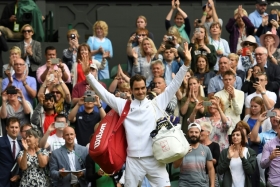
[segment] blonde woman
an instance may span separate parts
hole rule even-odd
[[[3,70],[2,75],[3,79],[7,77],[8,73],[9,74],[13,75],[14,74],[14,70],[13,65],[14,67],[14,61],[17,59],[21,58],[21,51],[19,47],[15,46],[14,46],[10,49],[9,53],[10,51],[9,63],[4,65],[3,66]]]
[[[111,41],[106,37],[108,34],[108,25],[103,21],[97,21],[93,26],[93,36],[89,37],[87,43],[90,47],[91,51],[91,55],[94,56],[93,58],[101,62],[104,60],[106,61],[106,67],[98,72],[98,79],[100,80],[104,79],[108,79],[110,78],[109,69],[109,65],[107,59],[112,58],[113,56],[113,50]]]

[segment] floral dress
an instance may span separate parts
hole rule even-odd
[[[197,119],[194,121],[199,124],[203,122],[209,122],[213,128],[209,138],[210,138],[210,140],[218,143],[221,151],[229,146],[229,144],[227,132],[230,127],[232,123],[231,118],[227,117],[227,123],[225,124],[223,124],[221,120],[215,122],[210,119],[210,117],[205,117]]]
[[[23,171],[23,174],[20,183],[20,187],[47,187],[49,186],[49,182],[48,177],[46,174],[45,169],[40,167],[38,161],[37,155],[31,156],[28,152],[27,155],[27,169]],[[49,156],[49,152],[47,150],[43,149],[41,154]],[[23,151],[20,151],[18,158],[23,156]]]

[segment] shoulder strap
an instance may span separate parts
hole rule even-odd
[[[124,108],[117,123],[115,127],[115,130],[117,130],[121,125],[125,119],[128,114],[130,107],[131,101],[129,100],[127,100]]]

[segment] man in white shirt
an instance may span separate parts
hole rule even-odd
[[[240,115],[241,115],[244,102],[244,92],[236,89],[234,88],[234,84],[236,80],[236,76],[231,70],[227,71],[223,74],[223,79],[224,89],[216,93],[215,96],[219,97],[223,102],[225,106],[225,115],[231,118],[233,124],[229,130],[228,129],[228,134],[231,134],[231,131],[235,128],[235,124],[237,124],[240,120]]]
[[[39,144],[41,148],[49,148],[51,152],[59,148],[65,144],[65,140],[63,138],[63,132],[64,128],[68,126],[67,119],[65,115],[63,114],[58,114],[55,118],[55,122],[53,123],[49,126],[47,131],[41,139]],[[55,131],[56,130],[55,134],[54,134],[50,136],[51,132]],[[63,126],[60,127],[55,123],[63,125]],[[77,143],[76,137],[75,139],[75,143]]]
[[[264,103],[267,111],[273,109],[276,102],[277,98],[276,94],[267,90],[265,88],[268,82],[267,79],[267,75],[261,73],[257,75],[257,80],[254,84],[253,82],[253,86],[256,90],[257,91],[247,96],[245,100],[245,107],[246,107],[245,111],[245,115],[250,114],[250,103],[252,98],[256,96],[257,96],[261,97],[264,101]]]

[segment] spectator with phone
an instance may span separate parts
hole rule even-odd
[[[94,91],[88,90],[84,92],[84,96],[79,99],[79,100],[68,116],[68,120],[72,123],[74,123],[75,129],[76,135],[77,133],[77,140],[81,146],[86,146],[92,133],[94,132],[94,127],[100,120],[104,118],[106,114],[100,102],[100,98],[96,95]],[[82,112],[78,112],[79,108],[83,105],[84,105],[84,109]],[[99,113],[95,112],[94,110],[94,106],[95,106],[99,109]]]
[[[253,82],[254,84],[256,77],[257,79],[257,74],[262,73],[266,72],[265,71],[264,69],[261,69],[261,67],[257,65],[254,66],[247,71],[247,77],[244,83],[243,84],[241,89],[244,93],[249,95],[250,94],[254,93],[256,90],[253,86]]]
[[[70,72],[66,64],[64,63],[62,63],[62,61],[56,57],[57,53],[56,48],[52,46],[49,46],[45,48],[45,53],[46,63],[38,68],[36,73],[37,81],[41,84],[44,82],[50,70],[52,71],[60,69],[62,73],[62,80],[66,83],[70,83],[71,81],[71,77]]]
[[[55,121],[55,117],[57,114],[55,110],[55,95],[54,95],[50,93],[45,94],[41,93],[42,94],[38,94],[38,103],[32,115],[31,119],[31,123],[43,134],[47,132],[49,126]],[[51,135],[56,133],[52,131]]]
[[[219,144],[220,148],[221,151],[229,146],[229,142],[227,132],[230,128],[232,125],[232,121],[230,117],[226,116],[224,112],[225,110],[225,105],[224,105],[222,100],[215,96],[211,96],[213,97],[210,97],[209,101],[205,101],[197,102],[195,108],[192,112],[189,118],[189,122],[192,123],[194,122],[199,124],[202,122],[207,122],[211,123],[213,129],[211,134],[210,135],[210,139]],[[204,117],[196,119],[195,118],[196,115],[198,111],[203,109],[203,107],[205,111],[206,106],[210,117]]]
[[[189,122],[188,120],[195,107],[198,102],[206,101],[208,100],[207,97],[203,97],[201,94],[202,89],[200,88],[200,84],[198,79],[197,78],[192,76],[193,77],[188,78],[187,83],[188,84],[187,88],[186,95],[182,98],[180,106],[180,115],[181,115],[183,119],[182,124],[182,129],[184,133],[186,133],[188,128]],[[196,119],[201,118],[207,113],[207,108],[200,108],[202,109],[198,110],[195,117]]]
[[[125,82],[123,83],[118,86],[118,90],[115,94],[116,97],[121,97],[119,98],[127,99],[131,100],[132,99],[131,96],[131,92],[129,83]]]
[[[258,75],[257,73],[257,78],[254,80],[257,81],[253,83],[253,86],[256,90],[257,91],[249,95],[245,98],[245,105],[246,109],[245,110],[245,115],[249,114],[250,112],[250,104],[251,100],[253,97],[257,96],[261,97],[264,101],[266,111],[267,110],[269,110],[273,109],[275,104],[276,104],[277,98],[276,94],[273,92],[266,90],[266,86],[268,82],[267,76],[268,75],[259,73]]]
[[[279,123],[277,127],[275,130],[278,134],[277,136],[265,144],[263,148],[261,160],[260,164],[263,169],[269,168],[268,176],[268,180],[267,185],[269,187],[278,186],[280,183],[279,173],[280,169],[279,160],[280,162],[280,125]]]
[[[40,140],[39,143],[39,147],[50,150],[50,152],[52,152],[65,144],[65,139],[63,139],[63,132],[64,128],[68,126],[68,121],[67,117],[63,114],[57,114],[59,115],[55,116],[55,120],[48,128],[48,129],[44,135]],[[54,130],[56,134],[50,135]],[[75,143],[77,143],[76,137],[75,139]]]
[[[26,64],[23,59],[19,58],[17,58],[14,62],[13,66],[14,68],[15,73],[13,75],[9,74],[8,73],[8,77],[3,80],[2,83],[2,91],[3,91],[8,87],[12,85],[21,90],[22,93],[25,99],[30,102],[30,103],[33,107],[33,103],[34,99],[36,96],[37,87],[35,78],[28,76],[27,71],[28,73],[28,68]]]
[[[230,71],[226,71],[223,75],[222,74],[223,78],[224,89],[216,93],[215,94],[214,96],[218,97],[223,103],[225,107],[225,109],[224,114],[232,119],[232,124],[233,124],[229,129],[227,133],[230,135],[232,130],[235,128],[235,124],[240,121],[240,115],[241,115],[244,103],[244,92],[234,88],[234,86],[236,79],[234,72]]]
[[[42,58],[41,43],[37,41],[36,41],[32,38],[34,34],[34,30],[32,26],[28,24],[24,24],[21,29],[21,33],[23,34],[23,41],[22,41],[16,44],[21,50],[22,51],[21,58],[24,59],[28,67],[28,75],[32,77],[36,78],[36,71],[39,67],[41,64]]]
[[[226,30],[228,31],[229,35],[229,43],[230,51],[234,53],[236,53],[242,48],[241,45],[242,41],[243,41],[248,37],[246,36],[253,35],[254,33],[254,25],[253,25],[248,17],[247,11],[241,7],[243,6],[242,5],[239,5],[237,9],[234,12],[234,17],[229,19],[229,20],[226,26]]]
[[[263,170],[260,164],[263,149],[264,145],[277,136],[277,132],[279,127],[280,117],[280,110],[275,108],[275,109],[272,110],[268,116],[267,113],[269,112],[265,112],[260,115],[256,123],[251,132],[250,138],[251,142],[258,143],[259,145],[259,151],[257,156],[257,160],[259,165],[261,179],[265,184],[264,168]],[[272,128],[269,130],[265,132],[258,133],[258,132],[260,128],[263,124],[266,119],[269,119],[271,123]]]
[[[278,36],[279,38],[280,36],[280,30],[278,22],[278,18],[279,19],[277,14],[271,14],[267,15],[264,15],[262,18],[262,22],[258,28],[256,34],[256,36],[260,37],[261,35],[265,34],[269,31],[273,34]]]
[[[109,79],[110,77],[109,70],[109,66],[108,59],[111,59],[113,56],[113,49],[111,41],[107,38],[108,32],[108,26],[106,22],[102,21],[98,21],[97,20],[93,26],[93,36],[89,37],[86,43],[90,46],[92,58],[100,62],[105,61],[106,65],[104,69],[100,70],[99,69],[98,78],[100,80],[105,79]]]
[[[175,24],[173,27],[177,28],[180,34],[181,38],[182,38],[186,40],[186,42],[190,43],[190,37],[189,39],[191,27],[190,22],[188,16],[180,7],[180,1],[178,0],[172,0],[171,3],[171,9],[167,16],[165,20],[165,26],[166,30],[169,30],[171,26],[171,22],[170,21],[174,10],[177,9],[177,11],[174,17],[174,20]]]

